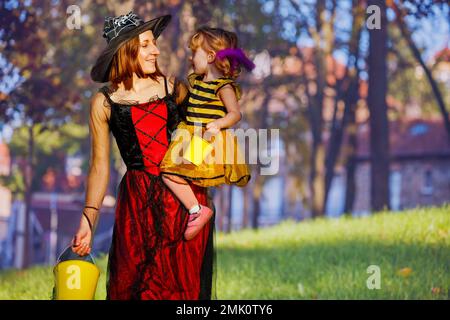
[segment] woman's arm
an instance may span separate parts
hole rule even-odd
[[[86,206],[92,206],[100,209],[106,192],[109,180],[110,168],[110,139],[108,119],[105,106],[104,105],[104,95],[98,92],[93,98],[91,105],[89,125],[91,141],[91,149],[89,173],[88,176],[85,203]]]
[[[92,236],[95,231],[95,228],[98,222],[100,210],[108,186],[110,171],[110,140],[108,119],[104,102],[104,95],[98,92],[93,98],[91,102],[90,113],[89,128],[91,140],[91,150],[88,175],[86,187],[85,204],[78,231],[73,241],[73,251],[80,255],[89,254],[92,243]]]

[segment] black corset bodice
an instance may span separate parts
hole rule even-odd
[[[111,92],[109,88],[105,86],[100,89],[107,99],[108,104],[111,108],[111,112],[109,122],[110,129],[116,141],[122,158],[128,169],[136,169],[143,170],[159,176],[159,165],[164,156],[169,144],[171,134],[178,124],[180,117],[176,103],[173,95],[168,94],[163,98],[156,98],[144,103],[122,102],[114,102],[110,97]]]

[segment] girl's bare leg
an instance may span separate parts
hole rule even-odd
[[[201,230],[204,226],[210,219],[212,217],[213,213],[211,209],[205,206],[200,206],[200,205],[196,197],[189,184],[185,180],[180,177],[172,175],[163,174],[162,178],[165,184],[173,191],[176,196],[189,211],[189,218],[187,227],[184,233],[184,237],[186,240],[190,240],[194,238]]]
[[[194,193],[189,185],[186,180],[180,177],[176,176],[163,174],[162,178],[164,182],[172,191],[185,207],[189,210],[200,204],[199,203]]]

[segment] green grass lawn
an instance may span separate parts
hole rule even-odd
[[[450,269],[450,206],[439,208],[418,209],[399,213],[381,213],[370,217],[356,218],[323,219],[298,223],[287,221],[277,226],[256,231],[249,230],[217,235],[217,298],[222,299],[449,299]],[[52,267],[35,267],[24,271],[13,270],[0,273],[0,299],[49,299],[53,284]],[[380,289],[367,289],[367,280],[371,275],[366,270],[371,265],[380,266]],[[105,299],[105,277],[106,257],[96,259],[102,271],[97,292],[96,299]]]

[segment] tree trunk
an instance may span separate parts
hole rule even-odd
[[[404,20],[404,14],[396,4],[392,1],[392,7],[396,14],[396,23],[400,30],[402,35],[406,41],[414,57],[423,69],[432,89],[434,95],[440,111],[442,115],[447,133],[448,139],[449,144],[450,142],[450,121],[449,114],[446,108],[444,100],[437,84],[433,77],[430,69],[426,65],[422,58],[420,52],[415,44]]]
[[[260,206],[260,197],[256,196],[254,196],[253,201],[253,206],[252,225],[252,229],[257,230],[259,227]]]
[[[232,186],[230,185],[228,186],[227,187],[227,198],[226,196],[227,202],[227,212],[226,210],[227,223],[226,228],[227,226],[226,232],[229,233],[232,231],[232,197],[233,199],[232,192]]]
[[[281,201],[279,218],[280,220],[284,220],[287,218],[288,208],[289,199],[287,189],[287,168],[288,164],[285,158],[282,164],[281,163],[282,167],[280,171],[281,187],[282,192],[281,193]]]
[[[264,183],[264,179],[258,174],[260,166],[261,165],[256,165],[256,168],[253,170],[252,177],[255,177],[255,182],[254,182],[251,194],[252,196],[252,208],[253,210],[251,218],[251,228],[255,230],[259,228],[260,205],[259,203],[261,198],[262,190]]]
[[[311,186],[312,208],[312,214],[313,218],[323,216],[325,212],[324,208],[325,188],[324,170],[325,156],[325,147],[322,141],[314,141],[313,144],[311,160],[312,167],[311,168],[310,182]]]
[[[360,0],[353,0],[352,7],[352,13],[353,17],[351,37],[349,41],[349,56],[346,71],[343,79],[337,82],[336,89],[337,91],[332,126],[326,159],[325,192],[324,206],[326,206],[330,189],[334,176],[334,170],[341,150],[343,138],[348,122],[353,118],[353,123],[355,117],[354,113],[359,96],[359,81],[360,71],[358,65],[358,60],[360,57],[360,42],[361,34],[364,18],[364,10]],[[342,99],[345,107],[342,118],[339,120],[337,116],[338,112],[338,102]]]
[[[308,110],[310,123],[312,134],[312,146],[310,162],[311,163],[310,182],[312,217],[324,216],[325,181],[325,148],[322,137],[323,121],[323,115],[322,111],[323,105],[323,92],[325,88],[325,79],[324,70],[325,66],[324,61],[324,55],[321,48],[317,48],[315,63],[317,69],[316,90],[316,94],[313,96],[309,95],[309,99],[311,99],[308,104]]]
[[[32,234],[31,221],[32,189],[33,167],[34,143],[34,139],[33,130],[34,126],[32,123],[28,128],[28,154],[26,163],[25,174],[25,190],[24,194],[25,206],[25,219],[24,238],[23,263],[22,268],[28,268],[33,262],[33,253]]]
[[[223,231],[223,225],[224,207],[223,202],[224,204],[224,196],[223,187],[220,187],[216,189],[216,190],[213,201],[216,205],[216,216],[217,226],[219,231]]]
[[[260,175],[261,169],[261,165],[258,160],[254,167],[251,175],[254,180],[252,191],[253,206],[253,211],[251,225],[252,229],[259,229],[260,204],[260,200],[265,181],[264,177]],[[270,92],[268,87],[264,87],[264,91],[266,94],[262,103],[261,108],[257,122],[258,129],[265,129],[270,130],[268,120],[269,117],[268,104],[271,98]],[[267,147],[270,148],[269,144]]]
[[[338,118],[339,101],[341,100],[340,91],[340,80],[336,86],[337,94],[334,103],[334,108],[332,121],[330,133],[329,138],[327,145],[327,150],[325,162],[325,189],[324,206],[326,207],[327,202],[329,193],[331,186],[332,181],[334,177],[334,170],[341,146],[341,137],[339,137],[339,133],[342,131],[340,127],[344,125],[344,116],[340,122]]]
[[[346,188],[345,195],[344,214],[351,215],[353,210],[355,195],[356,188],[355,175],[356,170],[357,136],[356,111],[356,103],[351,108],[349,115],[349,123],[347,128],[348,136],[348,147],[346,171]]]
[[[357,131],[358,129],[356,121],[356,111],[359,98],[359,85],[360,69],[355,62],[356,75],[351,84],[349,89],[349,93],[346,102],[346,109],[348,109],[346,130],[348,138],[348,145],[345,156],[347,164],[346,167],[346,187],[345,196],[344,213],[348,215],[352,215],[356,189],[356,183],[355,179],[357,150]],[[359,58],[360,50],[358,49],[357,57],[355,61]]]
[[[387,53],[387,30],[386,5],[384,1],[375,1],[371,0],[368,5],[378,5],[381,10],[381,28],[369,30],[369,55],[368,59],[369,79],[369,83],[368,104],[370,113],[371,151],[371,204],[372,210],[377,211],[389,208],[389,127],[387,113],[386,97],[387,89],[387,69],[386,65]]]
[[[242,189],[243,197],[243,209],[242,226],[240,227],[244,228],[247,228],[249,224],[249,194],[248,187]]]
[[[324,0],[319,0],[316,2],[315,23],[315,29],[313,35],[315,42],[315,46],[314,63],[316,71],[316,77],[315,81],[316,91],[313,96],[309,95],[312,99],[308,104],[313,143],[312,142],[311,159],[310,187],[311,193],[311,209],[313,217],[319,217],[325,215],[325,147],[322,136],[323,126],[324,91],[327,85],[326,81],[327,69],[326,58],[331,55],[331,50],[334,39],[333,27],[332,27],[335,15],[336,3],[332,1],[331,18],[325,21],[326,3]],[[323,27],[328,23],[328,28]]]

